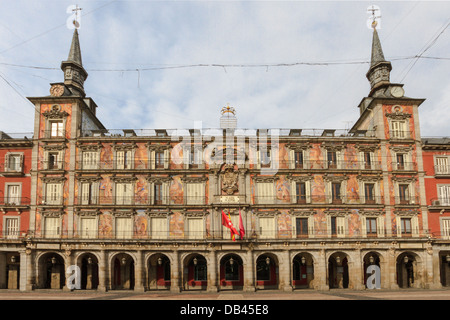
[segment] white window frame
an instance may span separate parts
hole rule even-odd
[[[440,224],[441,234],[441,238],[446,240],[450,240],[450,218],[446,217],[448,218],[440,218]]]
[[[97,204],[99,201],[99,182],[97,181],[81,181],[79,185],[79,203],[82,205],[88,205]]]
[[[384,237],[385,235],[385,220],[384,216],[378,215],[379,216],[370,215],[364,216],[366,215],[362,215],[361,218],[361,225],[362,235],[363,237],[367,237],[367,219],[376,219],[377,237]]]
[[[450,169],[449,162],[450,164],[449,157],[450,156],[442,155],[437,155],[434,157],[435,173],[437,175],[449,175],[450,173]]]
[[[64,183],[62,182],[48,182],[46,183],[45,184],[45,204],[48,205],[62,205],[63,199],[63,189]]]
[[[114,221],[115,233],[116,240],[117,239],[128,239],[133,237],[133,222],[132,217],[124,216],[115,217]],[[123,228],[123,231],[118,229]]]
[[[439,204],[445,206],[449,206],[450,204],[450,184],[438,184],[437,187],[438,196]]]
[[[151,239],[167,239],[169,230],[168,225],[168,218],[166,217],[160,217],[156,216],[150,218],[150,235]]]
[[[48,217],[44,217],[44,237],[47,238],[59,238],[61,235],[61,219],[62,218],[58,217],[46,216]],[[53,229],[54,228],[49,228],[50,226],[55,228]]]
[[[203,182],[186,182],[186,202],[184,202],[188,205],[201,205],[205,204],[205,183]]]
[[[188,239],[203,239],[205,234],[205,222],[203,217],[187,217],[186,222],[187,229]],[[199,230],[190,230],[194,228],[192,227],[200,227]]]
[[[4,217],[3,222],[3,233],[5,238],[8,239],[15,239],[19,238],[20,232],[20,218],[16,216],[7,216],[9,217]],[[14,223],[11,225],[10,221]]]
[[[82,169],[87,170],[99,169],[100,159],[100,155],[99,151],[95,150],[96,151],[88,150],[84,150],[86,151],[82,151],[81,155],[82,161]]]
[[[21,205],[22,195],[22,183],[5,183],[5,194],[4,203],[7,204]],[[16,195],[11,196],[10,192],[10,188],[16,188]],[[10,201],[13,200],[15,201]]]
[[[79,234],[80,238],[85,239],[93,239],[97,238],[98,226],[98,222],[96,217],[91,217],[88,216],[84,217],[80,217],[79,222]],[[89,222],[92,226],[85,223],[89,221]],[[91,228],[86,228],[86,227],[90,227]]]
[[[5,154],[5,172],[22,172],[23,170],[24,155],[23,152],[9,152]],[[14,161],[14,165],[15,166],[11,167],[11,159],[17,159]]]
[[[419,235],[419,224],[418,217],[417,215],[411,216],[398,216],[397,214],[396,218],[397,228],[397,235],[398,237],[402,237],[402,228],[401,219],[410,219],[411,221],[411,236],[414,237],[418,237]]]
[[[409,137],[408,134],[409,131],[405,128],[407,128],[407,120],[391,120],[389,121],[390,131],[390,135],[391,139],[406,139]]]
[[[133,182],[116,182],[115,185],[114,189],[115,197],[115,204],[118,205],[132,205],[134,202],[134,190],[135,190]]]
[[[273,181],[271,180],[267,180],[269,181],[261,181],[257,182],[256,186],[257,190],[257,204],[273,204],[275,201],[275,186]]]
[[[49,137],[52,138],[64,138],[65,136],[65,121],[62,119],[50,119],[52,120],[48,120],[49,130]]]
[[[277,223],[276,217],[272,216],[259,216],[258,218],[258,222],[259,238],[264,239],[275,239],[277,234],[278,229],[277,228]]]

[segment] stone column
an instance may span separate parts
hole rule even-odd
[[[7,256],[5,252],[1,252],[3,253],[0,253],[0,287],[1,289],[5,289],[7,288],[6,277],[6,266],[7,268],[6,256]]]
[[[218,292],[217,279],[218,278],[217,271],[217,260],[216,262],[217,257],[215,248],[211,248],[211,250],[209,254],[209,264],[207,268],[208,280],[207,291],[210,292]]]
[[[284,291],[293,291],[293,289],[291,279],[292,279],[291,274],[290,252],[286,250],[286,251],[281,252],[280,257],[281,255],[283,263],[280,263],[279,266],[280,290],[281,289]]]
[[[247,260],[243,267],[244,269],[244,291],[251,292],[252,292],[256,291],[255,282],[255,276],[254,263],[253,250],[250,248],[248,248],[246,260]]]
[[[144,279],[145,277],[143,271],[146,268],[143,268],[143,254],[142,250],[138,250],[136,255],[135,272],[135,285],[134,290],[140,292],[144,292]]]
[[[108,272],[109,268],[107,267],[108,259],[108,254],[105,250],[101,250],[100,254],[100,258],[98,262],[98,276],[99,282],[98,287],[98,291],[103,292],[107,291],[109,281]]]
[[[173,258],[171,268],[171,286],[170,291],[176,293],[177,293],[181,292],[180,281],[180,271],[179,258],[179,254],[177,250],[174,250],[173,254]]]
[[[329,290],[329,284],[327,284],[327,273],[328,263],[325,250],[321,249],[314,262],[314,289],[319,290]]]

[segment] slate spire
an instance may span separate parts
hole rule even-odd
[[[370,83],[371,87],[371,91],[369,96],[375,95],[379,90],[385,87],[390,84],[390,71],[392,70],[392,66],[390,62],[385,60],[378,33],[375,27],[374,27],[372,43],[372,47],[370,67],[368,72],[367,72],[366,76]]]
[[[74,32],[68,57],[69,58],[61,63],[61,68],[64,72],[64,83],[69,89],[72,95],[85,97],[84,86],[84,82],[88,75],[82,64],[81,50],[80,47],[79,37],[77,29],[75,29]]]

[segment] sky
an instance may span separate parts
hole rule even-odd
[[[66,10],[76,3],[81,9],[79,36],[84,67],[88,73],[85,88],[86,94],[98,104],[97,116],[107,129],[168,129],[191,128],[200,121],[204,128],[219,128],[220,110],[227,105],[235,107],[239,128],[350,129],[359,117],[358,103],[371,91],[366,75],[369,65],[373,29],[367,27],[369,5],[380,7],[378,31],[385,57],[392,63],[391,83],[403,83],[406,97],[427,99],[419,108],[421,133],[423,137],[450,136],[450,1],[196,1],[76,0],[0,0],[0,131],[20,135],[33,131],[34,107],[25,97],[49,96],[50,83],[64,81],[60,62],[67,59],[73,33],[66,23],[74,16]]]

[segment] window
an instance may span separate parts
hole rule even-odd
[[[442,235],[443,238],[448,240],[449,238],[450,240],[450,219],[441,219],[441,223]]]
[[[266,150],[268,151],[260,151],[261,157],[261,167],[264,168],[268,168],[270,167],[271,159],[271,154],[270,150]]]
[[[435,173],[438,174],[449,174],[450,172],[450,170],[448,164],[448,158],[446,157],[436,157],[435,162],[436,164],[435,169]]]
[[[7,157],[7,171],[19,172],[22,171],[22,155],[20,154],[8,154]]]
[[[275,218],[271,217],[260,217],[259,220],[260,237],[262,238],[269,239],[274,239],[276,234]]]
[[[364,152],[363,156],[364,162],[364,169],[371,169],[372,167],[372,156],[371,152]]]
[[[204,183],[200,182],[196,182],[192,183],[187,183],[186,189],[187,191],[187,196],[186,203],[189,205],[199,205],[204,204],[205,201],[204,196],[205,190]]]
[[[406,155],[402,153],[398,153],[396,154],[397,166],[397,170],[405,170],[405,157]]]
[[[391,138],[396,138],[400,139],[407,138],[406,123],[405,121],[404,121],[395,120],[391,121]]]
[[[116,152],[116,169],[131,169],[132,167],[132,151],[127,151],[121,150]]]
[[[167,227],[167,218],[163,217],[154,217],[152,218],[151,219],[151,238],[154,239],[166,239],[168,230]]]
[[[50,122],[50,137],[62,137],[64,136],[63,121],[64,120],[55,120]]]
[[[5,234],[6,238],[17,238],[19,235],[19,218],[6,218],[5,221]]]
[[[164,168],[164,152],[156,152],[155,155],[155,164],[156,168]]]
[[[333,203],[337,204],[342,203],[341,196],[341,183],[333,183],[331,184],[332,198],[332,203]]]
[[[337,155],[336,151],[327,151],[327,158],[328,168],[337,168]]]
[[[294,155],[295,167],[296,168],[303,168],[303,151],[295,151]]]
[[[442,185],[438,186],[438,196],[440,205],[450,205],[450,185]]]
[[[99,162],[98,160],[99,156],[99,152],[95,151],[84,151],[82,155],[82,168],[85,169],[97,169],[98,167]]]
[[[377,236],[377,219],[375,218],[366,218],[366,228],[367,236],[373,236],[371,237]]]
[[[94,182],[83,182],[81,185],[81,204],[84,205],[96,204],[98,199],[98,184]]]
[[[400,220],[401,224],[400,227],[402,236],[410,236],[412,233],[412,229],[411,218],[401,218]]]
[[[20,184],[7,184],[6,187],[6,196],[5,203],[12,205],[18,205],[20,204],[21,196],[21,188]]]
[[[258,184],[257,182],[258,201],[256,201],[260,204],[270,204],[274,202],[274,186],[273,182],[259,182]]]
[[[296,232],[297,238],[303,238],[308,237],[308,218],[296,218]]]
[[[116,238],[120,239],[131,238],[132,234],[132,222],[131,218],[127,217],[116,217],[115,221],[116,227]]]
[[[49,152],[48,155],[47,169],[51,170],[58,169],[62,168],[62,166],[60,164],[59,156],[59,152]]]
[[[343,217],[330,217],[329,224],[330,235],[333,237],[341,237],[345,236],[345,218]]]
[[[369,204],[373,204],[376,202],[375,199],[375,185],[372,183],[365,183],[364,185],[365,199],[365,203]]]
[[[163,186],[162,183],[155,183],[154,186],[154,204],[155,204],[159,205],[163,203],[163,198],[162,194],[163,190]]]
[[[133,184],[131,183],[116,183],[115,197],[116,201],[115,203],[119,205],[128,205],[132,204],[133,200]]]
[[[45,232],[45,237],[48,238],[58,238],[60,235],[60,218],[58,217],[46,217],[45,220],[45,226],[44,224]]]
[[[202,239],[204,235],[204,231],[203,218],[188,218],[188,238],[191,239]]]
[[[297,182],[296,185],[296,196],[297,200],[296,203],[301,204],[305,204],[306,202],[306,183],[304,182]]]
[[[96,223],[96,219],[94,218],[81,218],[80,221],[80,237],[83,238],[91,238],[89,239],[95,238],[97,230]]]
[[[46,196],[45,200],[46,204],[51,205],[61,205],[62,203],[62,184],[60,183],[47,183],[46,188]]]
[[[410,200],[409,193],[409,185],[407,184],[399,184],[399,198],[400,204],[409,204]]]

